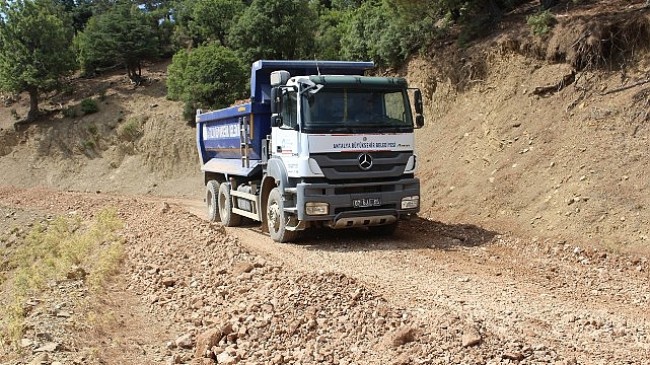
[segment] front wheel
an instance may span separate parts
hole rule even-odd
[[[232,227],[239,226],[241,222],[242,216],[233,213],[232,208],[232,200],[230,192],[230,184],[226,183],[222,183],[219,188],[218,203],[219,213],[221,220],[222,224],[228,227]]]
[[[267,207],[266,213],[269,233],[272,239],[277,242],[283,243],[291,241],[295,241],[298,235],[298,231],[291,231],[287,230],[287,226],[288,218],[287,214],[284,210],[284,204],[280,190],[276,187],[269,192]]]

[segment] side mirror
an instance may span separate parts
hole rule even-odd
[[[283,125],[283,119],[280,113],[272,113],[271,118],[271,126],[274,127],[279,127]]]
[[[421,128],[423,127],[425,123],[424,116],[420,114],[418,114],[415,119],[416,123],[416,128]]]
[[[414,92],[414,101],[416,114],[423,114],[423,107],[422,94],[420,90],[416,89]]]
[[[277,114],[282,108],[282,89],[279,87],[273,87],[271,90],[271,113],[273,114]]]

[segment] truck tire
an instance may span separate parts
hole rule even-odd
[[[298,237],[298,231],[289,231],[286,229],[287,215],[284,209],[284,203],[279,188],[276,187],[269,192],[267,207],[266,211],[269,234],[274,241],[282,243],[293,241]]]
[[[218,210],[219,214],[222,224],[228,227],[232,227],[239,226],[241,223],[242,216],[233,213],[232,208],[232,200],[230,192],[230,184],[226,183],[222,183],[219,187],[218,198]]]
[[[379,236],[392,236],[396,230],[399,223],[395,222],[390,224],[385,225],[375,226],[368,227],[369,231],[372,235]]]
[[[212,222],[216,222],[220,221],[220,218],[217,205],[217,196],[219,188],[219,183],[214,180],[209,180],[206,185],[206,194],[207,216],[208,220]]]

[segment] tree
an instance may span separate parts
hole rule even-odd
[[[202,43],[206,41],[217,41],[223,46],[227,46],[227,36],[232,26],[245,7],[241,0],[199,0],[194,4],[192,20],[190,26],[191,33],[196,35],[200,39]]]
[[[189,59],[190,52],[185,50],[180,50],[173,56],[171,64],[167,68],[168,77],[166,81],[167,91],[167,98],[171,100],[183,100],[186,86],[185,70]]]
[[[87,22],[93,14],[93,0],[54,0],[63,6],[63,10],[72,17],[72,24],[74,28],[75,32],[83,30]]]
[[[159,50],[158,34],[150,15],[126,1],[120,1],[105,12],[94,16],[89,20],[84,31],[78,34],[75,43],[82,68],[85,72],[94,72],[97,67],[120,64],[126,69],[130,79],[138,83],[141,78],[141,65],[143,61],[156,58]]]
[[[319,59],[327,59],[336,60],[340,58],[341,48],[341,39],[343,35],[344,26],[343,25],[343,20],[347,18],[349,11],[347,10],[339,10],[335,8],[327,8],[325,5],[320,11],[317,32],[315,36],[315,57]]]
[[[0,51],[0,89],[10,92],[29,92],[30,106],[26,121],[34,121],[38,116],[39,94],[53,90],[59,87],[61,78],[67,75],[75,68],[74,55],[70,48],[73,35],[73,30],[70,20],[64,16],[62,9],[50,0],[19,0],[11,1],[5,0],[0,2],[0,33],[0,43],[2,47]]]
[[[246,7],[246,5],[240,0],[198,0],[196,1],[188,1],[177,3],[174,9],[174,19],[177,25],[175,36],[177,43],[188,46],[197,46],[211,42],[218,41],[222,46],[227,46],[227,40],[230,30]]]
[[[180,100],[185,102],[185,109],[184,116],[189,119],[194,116],[194,110],[198,108],[212,109],[221,108],[229,105],[238,99],[244,98],[248,83],[248,71],[240,59],[232,50],[216,44],[201,46],[191,51],[181,50],[173,58],[173,63],[169,66],[167,83],[168,89],[168,97],[173,100]]]
[[[398,11],[403,15],[408,18],[420,17],[424,15],[436,20],[445,18],[463,26],[461,38],[467,38],[471,39],[488,34],[489,32],[500,19],[505,12],[519,5],[530,1],[525,0],[387,0],[397,6]],[[541,3],[556,3],[556,0],[540,0]]]
[[[402,62],[420,46],[427,43],[434,27],[431,18],[423,17],[419,20],[407,18],[401,14],[395,6],[387,0],[376,0],[374,1],[367,1],[347,15],[343,21],[344,30],[341,39],[341,53],[345,58],[366,60],[371,59],[381,66],[395,66]]]
[[[246,62],[250,62],[260,59],[285,59],[310,58],[314,56],[313,47],[316,28],[316,16],[311,7],[305,6],[305,2],[301,0],[254,0],[244,12],[232,29],[229,38],[229,44],[240,53]]]

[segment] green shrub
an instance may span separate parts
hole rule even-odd
[[[182,100],[185,88],[185,77],[184,73],[189,57],[189,52],[184,50],[180,50],[173,56],[172,61],[167,70],[169,76],[166,81],[167,91],[167,97],[168,99],[177,101]]]
[[[236,100],[244,98],[248,83],[248,69],[243,64],[240,58],[230,49],[214,44],[196,48],[190,52],[182,50],[177,53],[168,69],[169,75],[167,81],[169,99],[185,101],[185,110],[198,108],[207,109],[221,108],[229,105]],[[190,113],[193,121],[194,113]]]
[[[81,111],[85,114],[90,114],[98,112],[99,110],[97,103],[95,100],[88,98],[81,100]]]
[[[82,151],[90,151],[94,149],[95,147],[95,142],[91,140],[86,140],[81,142],[80,147]]]
[[[120,125],[117,131],[118,137],[123,140],[131,142],[136,140],[142,136],[142,122],[138,119],[133,117],[126,120],[127,121]]]
[[[62,111],[63,116],[67,118],[74,118],[77,116],[77,112],[75,107],[73,106],[69,106],[65,108]]]
[[[196,111],[198,108],[192,103],[185,103],[184,107],[183,108],[183,119],[189,122],[195,121]]]
[[[537,13],[537,14],[529,16],[527,19],[527,24],[530,26],[533,33],[538,36],[543,36],[547,34],[556,22],[556,20],[554,16],[549,10],[545,10]]]

